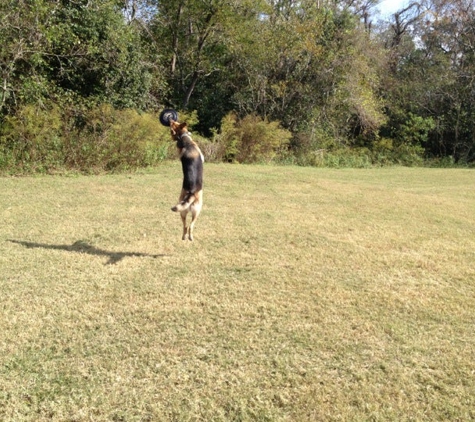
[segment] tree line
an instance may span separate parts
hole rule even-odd
[[[208,156],[217,161],[257,162],[274,160],[305,165],[382,165],[396,163],[414,165],[429,161],[438,165],[469,164],[475,162],[475,0],[425,0],[409,2],[404,8],[381,20],[377,12],[379,0],[116,0],[3,0],[0,5],[0,169],[45,170],[63,168],[110,170],[154,164],[170,155],[166,131],[158,124],[157,115],[163,107],[174,107],[189,119]]]

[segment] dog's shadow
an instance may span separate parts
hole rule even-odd
[[[136,252],[117,252],[104,250],[93,246],[84,241],[79,240],[70,245],[60,245],[39,243],[8,239],[9,242],[21,245],[27,248],[39,248],[55,250],[62,250],[70,252],[82,253],[97,256],[104,256],[109,258],[105,265],[112,265],[117,263],[126,257],[142,257],[157,258],[165,256],[164,254],[151,254]]]

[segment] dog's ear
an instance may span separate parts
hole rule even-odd
[[[185,121],[183,124],[182,122],[179,126],[179,129],[182,130],[187,130],[187,124]]]

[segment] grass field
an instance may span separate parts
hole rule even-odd
[[[181,183],[181,164],[174,162],[141,174],[100,176],[2,178],[0,194],[0,421],[475,421],[475,171],[406,168],[338,170],[286,167],[206,164],[204,207],[195,229],[195,242],[181,241],[181,218],[169,210],[178,197]]]

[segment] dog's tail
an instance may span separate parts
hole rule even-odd
[[[171,209],[172,211],[177,212],[185,211],[186,210],[195,202],[196,198],[194,193],[188,192],[183,200],[173,207]]]

